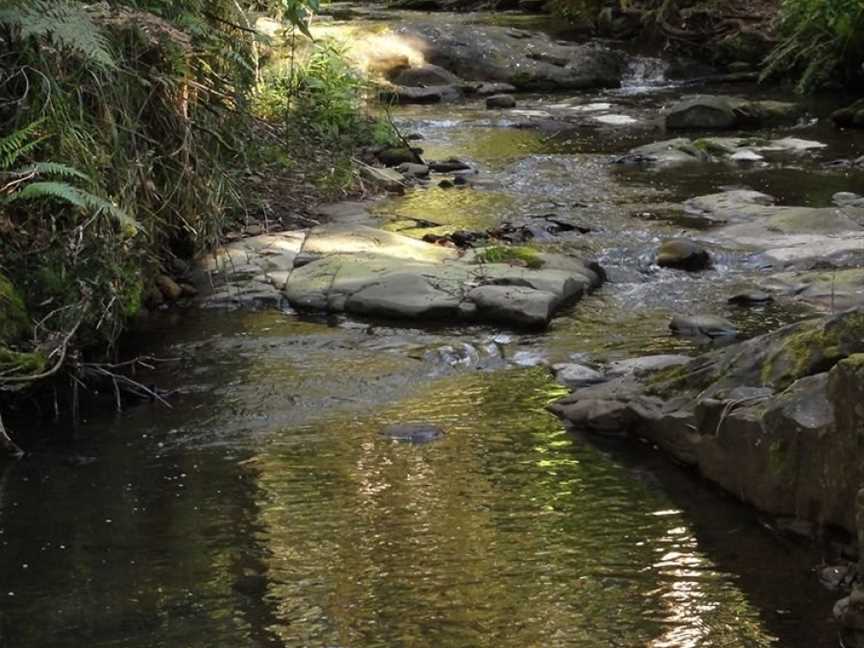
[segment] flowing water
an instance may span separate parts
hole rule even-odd
[[[422,237],[412,217],[434,221],[438,231],[492,226],[507,218],[553,211],[576,218],[593,231],[558,242],[564,249],[592,254],[609,270],[610,283],[537,335],[486,327],[412,327],[342,318],[304,318],[290,312],[185,311],[158,317],[136,342],[141,351],[179,359],[153,371],[146,379],[174,392],[171,409],[145,403],[114,416],[98,415],[85,423],[70,445],[61,429],[26,462],[0,466],[0,647],[30,647],[481,646],[819,647],[835,645],[830,607],[837,595],[822,589],[813,571],[821,559],[815,547],[777,533],[750,511],[659,456],[653,449],[614,440],[589,440],[567,431],[544,406],[564,393],[541,364],[586,356],[599,361],[657,352],[697,350],[665,331],[670,313],[705,310],[729,316],[750,336],[807,314],[778,306],[740,312],[725,305],[728,292],[751,284],[761,271],[747,251],[716,248],[717,267],[697,276],[656,269],[648,257],[659,239],[687,228],[675,206],[686,198],[736,184],[764,190],[791,204],[827,204],[833,191],[852,190],[860,178],[821,171],[820,160],[845,156],[855,145],[814,124],[795,134],[831,143],[826,153],[760,167],[706,165],[672,171],[634,171],[609,165],[610,156],[659,136],[642,125],[663,101],[684,91],[665,82],[662,63],[643,58],[632,65],[627,87],[611,93],[525,97],[518,110],[629,117],[600,120],[569,139],[511,126],[521,115],[490,113],[475,105],[403,109],[396,117],[404,129],[423,134],[427,158],[458,156],[477,166],[481,183],[467,189],[424,188],[375,205],[383,226]],[[417,421],[441,425],[444,438],[421,446],[393,441],[380,433],[387,424]]]

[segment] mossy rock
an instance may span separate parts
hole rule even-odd
[[[538,269],[543,267],[544,262],[539,253],[536,249],[526,246],[494,246],[483,249],[479,251],[476,258],[479,263],[508,263],[519,264],[531,269]]]
[[[28,335],[31,324],[23,299],[13,285],[4,275],[0,274],[0,342],[10,342]]]
[[[782,339],[779,344],[769,352],[762,367],[761,376],[763,384],[770,385],[779,390],[784,389],[800,378],[829,370],[840,361],[854,354],[864,352],[864,312],[856,309],[825,320],[820,320]]]

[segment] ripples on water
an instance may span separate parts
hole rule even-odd
[[[76,470],[56,466],[12,467],[2,483],[0,554],[3,581],[2,628],[9,646],[430,646],[766,646],[773,632],[737,581],[702,550],[693,519],[647,469],[620,463],[568,433],[543,407],[563,391],[537,369],[457,376],[417,386],[416,394],[369,415],[323,415],[318,422],[294,427],[271,427],[266,435],[246,436],[244,423],[253,413],[239,414],[219,396],[203,395],[212,418],[172,417],[148,407],[126,415],[121,427],[99,426],[98,462]],[[379,435],[383,425],[400,421],[435,422],[448,430],[444,440],[421,446],[394,442]],[[746,554],[755,534],[762,549],[771,544],[737,513],[734,532]],[[222,440],[220,444],[198,444],[204,431]],[[270,401],[272,410],[291,404]],[[711,501],[715,516],[724,505]],[[782,604],[799,605],[797,595]]]

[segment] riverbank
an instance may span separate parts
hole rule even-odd
[[[845,404],[857,395],[858,311],[861,305],[862,241],[861,132],[834,128],[830,106],[730,77],[675,79],[669,62],[604,43],[577,44],[492,17],[408,14],[325,21],[328,34],[344,33],[389,78],[388,96],[425,101],[392,107],[392,119],[409,144],[365,149],[363,173],[389,176],[394,191],[378,200],[308,208],[300,228],[266,232],[249,229],[196,260],[187,277],[198,294],[152,313],[135,350],[180,360],[174,365],[135,375],[170,392],[171,411],[147,404],[83,428],[87,451],[74,467],[110,489],[133,484],[104,517],[83,516],[74,545],[89,560],[120,519],[125,540],[142,515],[151,532],[165,524],[174,551],[198,556],[198,541],[212,539],[192,579],[167,574],[154,547],[145,593],[169,581],[170,606],[148,599],[147,609],[216,615],[232,609],[244,623],[217,631],[234,643],[266,627],[285,643],[371,641],[366,622],[375,617],[377,634],[454,645],[553,645],[562,637],[628,645],[696,638],[706,644],[818,646],[834,644],[829,608],[839,595],[823,592],[812,570],[820,559],[844,574],[831,585],[848,590],[855,542],[829,537],[825,556],[801,556],[787,529],[814,532],[824,523],[855,532],[857,413]],[[690,506],[656,475],[673,467],[622,469],[617,452],[603,452],[545,412],[550,405],[582,430],[633,434],[698,467],[728,491],[773,515],[754,521],[738,507],[708,534],[695,532],[725,506],[694,481],[678,487],[706,498]],[[424,446],[390,440],[383,432],[403,423],[423,424],[441,432]],[[136,615],[114,607],[108,622],[84,628],[97,642],[111,642]],[[33,614],[40,592],[17,570],[15,620]],[[194,624],[144,626],[141,637],[196,637]],[[35,512],[15,518],[21,535],[47,536]],[[14,501],[35,502],[40,493],[16,482]],[[97,589],[106,601],[127,588],[113,579]],[[729,557],[742,534],[755,539],[743,558]],[[47,641],[41,629],[24,626],[32,646]],[[166,522],[158,513],[173,496],[180,503]],[[249,542],[234,552],[238,519]],[[154,478],[176,486],[169,497],[151,484]],[[521,592],[514,603],[488,592]],[[484,47],[506,58],[480,61]],[[854,625],[855,605],[838,611]],[[201,478],[218,474],[218,493]],[[64,500],[52,491],[44,506]]]

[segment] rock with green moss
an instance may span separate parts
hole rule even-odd
[[[704,129],[725,130],[744,128],[760,128],[794,123],[802,116],[803,112],[799,105],[787,102],[750,100],[744,98],[719,95],[694,95],[683,98],[665,111],[664,120],[666,128],[672,130],[700,130]]]
[[[864,309],[855,309],[832,316],[804,321],[759,337],[698,356],[687,363],[637,375],[625,375],[597,385],[578,389],[550,409],[582,430],[606,433],[614,432],[647,439],[681,461],[696,466],[703,475],[741,499],[769,513],[856,530],[856,495],[864,482],[864,462],[860,462],[860,449],[864,444]]]

